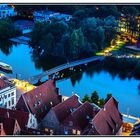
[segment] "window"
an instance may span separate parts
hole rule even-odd
[[[38,107],[37,106],[37,104],[34,104],[34,108]]]
[[[51,105],[54,105],[52,104],[54,103],[50,102]]]
[[[80,131],[78,129],[77,131],[77,135],[80,135]]]
[[[11,104],[11,102],[9,100],[8,103],[9,107]]]
[[[7,96],[7,95],[4,96],[6,100]]]
[[[73,134],[76,134],[76,130],[74,128],[72,131]]]
[[[5,102],[5,107],[7,107],[7,102]]]
[[[45,128],[45,131],[48,132],[49,131],[48,128]]]
[[[8,94],[8,97],[10,97],[10,94]]]
[[[12,98],[12,105],[14,105],[14,98]]]
[[[14,96],[14,92],[13,93],[12,91],[11,96]]]
[[[40,99],[38,102],[38,105],[42,104],[41,103]]]
[[[0,100],[1,102],[1,98],[0,96]]]

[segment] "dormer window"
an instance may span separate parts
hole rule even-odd
[[[38,107],[37,106],[37,104],[34,104],[34,108]]]
[[[40,99],[38,102],[38,105],[42,104],[41,103]]]
[[[54,105],[52,104],[54,103],[50,102],[51,105]]]

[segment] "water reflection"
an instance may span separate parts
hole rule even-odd
[[[12,49],[12,42],[8,41],[1,41],[0,44],[0,50],[7,56],[11,53]]]
[[[35,66],[35,68],[40,69],[40,68],[44,71],[45,71],[52,68],[64,63],[66,63],[66,61],[62,58],[52,56],[48,55],[46,55],[38,56],[38,55],[33,53],[31,57],[32,57],[32,61],[34,62]]]

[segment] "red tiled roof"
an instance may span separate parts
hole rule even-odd
[[[27,108],[33,115],[34,113],[39,121],[46,115],[46,114],[51,108],[52,107],[53,107],[59,103],[60,103],[61,99],[59,94],[58,93],[57,89],[53,80],[50,80],[48,81],[34,89],[22,95],[21,100],[20,98],[16,106],[17,109],[27,111]]]
[[[71,113],[69,117],[62,123],[67,126],[68,124],[69,126],[69,122],[72,121],[73,124],[72,127],[79,130],[82,130],[87,127],[89,123],[97,113],[98,111],[98,110],[93,108],[93,107],[89,102],[85,102],[85,103],[78,107],[75,111]]]
[[[14,131],[15,125],[16,120],[15,119],[2,117],[0,115],[0,123],[2,123],[3,127],[3,128],[5,135],[13,135]],[[3,135],[2,132],[0,135]],[[0,131],[1,133],[1,129]]]
[[[111,97],[106,104],[105,104],[103,109],[101,109],[93,119],[92,121],[93,129],[96,130],[97,133],[99,133],[99,135],[115,135],[119,130],[122,125],[122,117],[119,111],[118,110],[118,104],[116,100],[112,97]]]
[[[0,108],[0,117],[10,118],[15,119],[18,121],[20,128],[23,128],[27,125],[29,117],[29,113],[21,111],[8,109],[2,108]]]
[[[4,79],[0,78],[0,89],[2,89],[8,87],[8,84]]]
[[[79,98],[77,95],[74,95],[72,96],[66,100],[64,102],[60,103],[51,109],[54,110],[55,113],[57,117],[60,122],[64,121],[64,119],[65,119],[70,115],[73,110],[79,107],[82,103],[80,103]]]

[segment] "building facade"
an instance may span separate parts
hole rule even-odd
[[[51,23],[51,20],[54,19],[59,20],[63,20],[67,22],[72,18],[72,16],[68,14],[64,14],[52,11],[44,10],[42,11],[36,11],[33,13],[34,21],[37,22],[46,22]]]
[[[17,14],[17,13],[14,9],[14,8],[9,6],[6,4],[0,4],[0,19],[9,17],[14,16],[18,15]]]
[[[0,105],[1,107],[10,108],[14,108],[16,104],[16,89],[15,85],[10,82],[9,80],[5,80],[2,78],[0,78]]]

